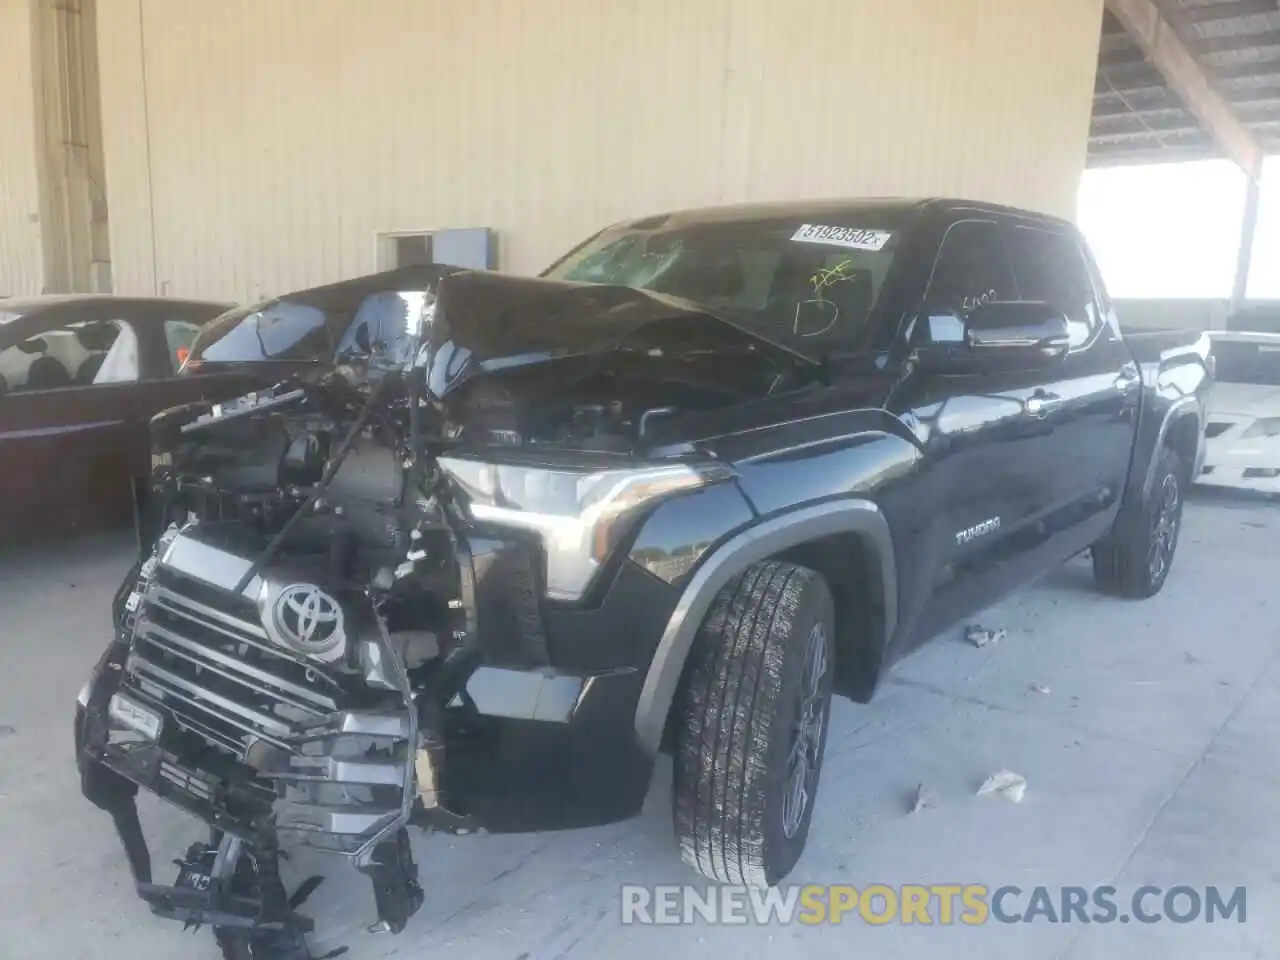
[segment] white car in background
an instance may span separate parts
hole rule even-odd
[[[1210,396],[1206,438],[1206,454],[1198,483],[1280,495],[1280,333],[1237,331],[1211,331],[1215,367],[1215,382]]]

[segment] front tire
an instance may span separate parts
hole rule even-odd
[[[1127,522],[1122,519],[1120,527],[1092,550],[1095,579],[1099,586],[1108,593],[1131,598],[1148,598],[1159,592],[1168,576],[1179,537],[1183,507],[1183,489],[1189,475],[1175,450],[1165,447],[1160,453],[1150,495],[1141,512]]]
[[[803,851],[812,816],[826,737],[834,671],[834,605],[827,584],[817,572],[788,563],[767,561],[752,566],[725,587],[712,606],[694,642],[677,734],[673,790],[674,823],[684,861],[711,880],[761,887],[775,885],[791,871]]]

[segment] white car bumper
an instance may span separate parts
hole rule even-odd
[[[1216,413],[1210,416],[1207,432],[1204,461],[1196,481],[1202,484],[1280,494],[1280,436],[1243,436],[1257,421],[1255,417],[1227,415]]]

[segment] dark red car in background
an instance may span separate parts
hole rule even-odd
[[[75,532],[129,522],[133,511],[133,483],[150,475],[148,421],[156,412],[180,403],[237,396],[249,388],[244,373],[226,370],[178,377],[178,370],[195,335],[203,325],[230,307],[224,303],[154,298],[132,298],[97,295],[70,295],[0,300],[0,546],[57,533]]]

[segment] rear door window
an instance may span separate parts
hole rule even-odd
[[[1023,299],[1049,303],[1067,317],[1070,346],[1077,349],[1088,343],[1101,326],[1102,321],[1084,257],[1077,239],[1070,233],[1038,227],[1019,225],[1011,231],[1010,250],[1019,287]]]
[[[123,320],[95,320],[59,324],[55,322],[39,332],[0,351],[0,393],[41,392],[51,390],[123,382],[135,382],[138,378],[137,340],[132,327]]]
[[[92,381],[96,385],[115,383],[134,383],[140,379],[139,353],[138,338],[132,326],[124,321],[115,321],[119,331],[107,351],[102,355]]]

